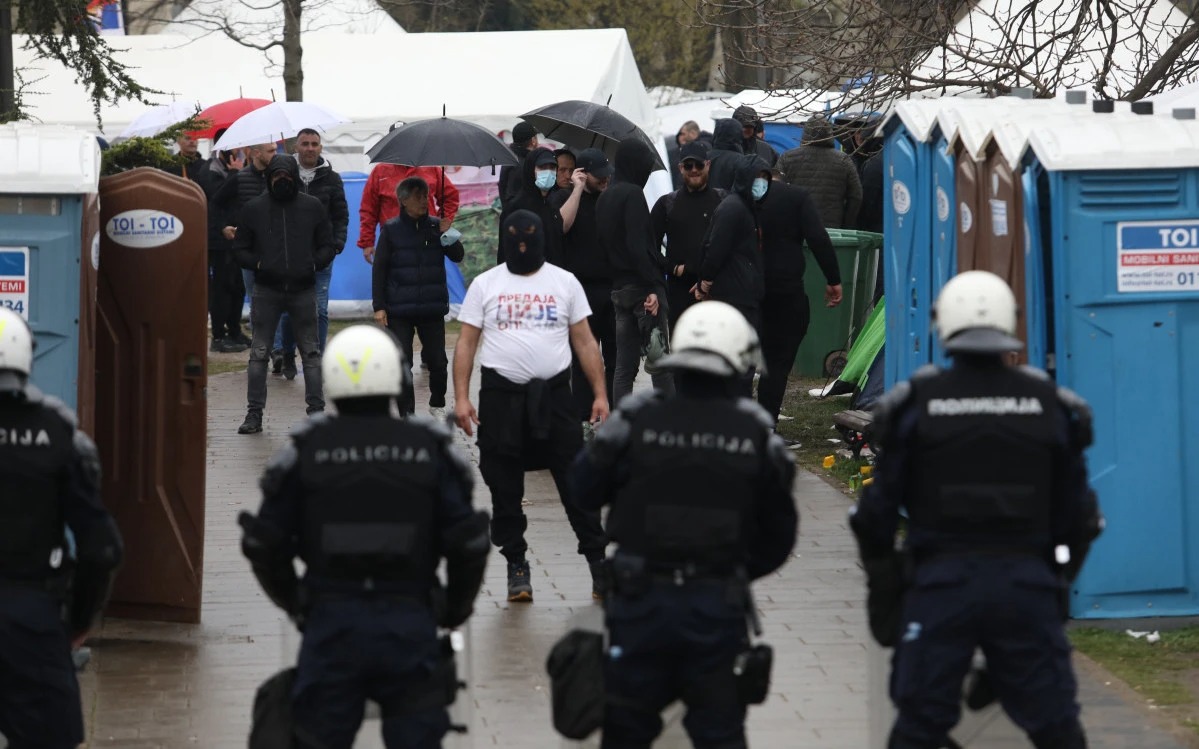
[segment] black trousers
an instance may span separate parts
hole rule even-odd
[[[491,539],[509,562],[524,561],[528,547],[524,535],[527,528],[527,518],[522,507],[526,471],[549,469],[568,519],[578,541],[578,552],[589,561],[598,561],[603,558],[607,541],[602,527],[600,513],[581,510],[574,499],[570,486],[570,465],[582,446],[582,431],[574,411],[569,381],[563,372],[559,383],[549,382],[541,395],[532,396],[485,369],[478,404],[479,423],[478,441],[480,473],[490,491],[492,500]],[[535,433],[530,410],[548,417],[548,434],[540,436]],[[550,400],[539,405],[528,402],[533,397]]]
[[[245,292],[241,269],[235,259],[232,251],[222,250],[209,250],[208,255],[209,277],[208,298],[212,329],[213,339],[218,340],[241,334],[240,322]]]
[[[758,402],[777,421],[786,390],[789,376],[799,348],[808,328],[810,320],[809,302],[802,288],[792,291],[769,293],[763,299],[760,333],[763,355],[767,372],[760,378],[758,386]]]
[[[429,367],[429,387],[430,391],[429,406],[433,408],[445,408],[448,382],[448,361],[445,349],[445,322],[443,316],[433,316],[417,318],[398,318],[388,315],[388,327],[399,340],[405,356],[405,360],[410,367],[413,362],[413,349],[414,335],[419,335],[422,346],[422,361]],[[407,388],[399,400],[401,414],[411,414],[415,412],[415,396],[413,388]]]
[[[678,319],[684,311],[697,302],[691,290],[697,282],[697,277],[687,274],[680,278],[670,277],[667,282],[668,321],[672,331],[676,329]]]
[[[599,344],[603,362],[606,391],[611,402],[616,362],[616,344],[615,311],[611,298],[611,283],[604,281],[599,282],[587,282],[582,284],[592,313],[588,320],[591,331]],[[572,389],[575,405],[579,414],[579,421],[589,420],[594,399],[594,395],[577,356],[572,352]]]

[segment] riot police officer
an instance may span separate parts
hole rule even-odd
[[[1078,749],[1085,746],[1065,629],[1067,583],[1075,576],[1102,523],[1094,493],[1088,487],[1083,451],[1091,442],[1090,408],[1076,394],[1057,388],[1042,370],[1009,366],[1006,356],[1017,349],[1015,297],[1002,279],[984,271],[968,271],[949,280],[937,300],[934,313],[937,332],[954,365],[946,370],[926,366],[886,395],[875,410],[875,444],[880,447],[875,483],[867,489],[851,518],[869,580],[868,612],[876,639],[886,646],[896,643],[890,694],[899,712],[888,743],[891,749],[934,749],[945,746],[947,735],[959,719],[962,687],[977,647],[985,654],[993,690],[1007,713],[1039,749]],[[908,516],[902,557],[894,548],[901,508]]]
[[[609,644],[604,673],[607,696],[603,724],[603,748],[649,748],[661,730],[660,711],[679,698],[688,706],[683,723],[695,747],[730,749],[746,746],[744,727],[747,703],[762,701],[770,667],[749,644],[746,624],[754,617],[748,583],[782,566],[795,544],[798,518],[791,492],[795,462],[773,430],[773,420],[759,405],[738,395],[741,378],[761,361],[757,334],[741,314],[729,304],[711,301],[695,305],[681,314],[669,354],[659,363],[675,372],[676,395],[649,390],[628,396],[574,463],[573,482],[586,510],[611,505],[606,529],[618,547],[609,561],[611,589],[605,601]],[[755,666],[734,674],[748,656]]]
[[[33,335],[22,317],[0,307],[0,487],[0,649],[0,732],[13,748],[75,749],[84,739],[83,719],[71,648],[82,643],[107,600],[113,577],[122,557],[122,543],[116,525],[99,501],[100,463],[94,443],[76,427],[74,414],[59,400],[43,394],[29,382],[34,348]]]
[[[468,619],[482,581],[489,546],[488,514],[471,510],[472,473],[462,456],[453,448],[448,428],[419,416],[403,421],[392,416],[391,401],[401,395],[403,373],[409,371],[395,339],[383,329],[362,324],[345,329],[330,341],[321,361],[326,391],[337,407],[337,416],[316,416],[294,430],[289,443],[270,461],[261,481],[264,497],[258,517],[242,513],[243,550],[267,595],[294,618],[304,635],[298,659],[292,702],[297,746],[348,749],[354,742],[368,698],[380,704],[383,738],[388,749],[438,748],[450,724],[447,709],[457,682],[438,640],[437,627],[456,628]],[[298,581],[292,559],[298,556],[307,565],[303,581]],[[446,584],[443,590],[435,573],[441,558],[446,559]]]

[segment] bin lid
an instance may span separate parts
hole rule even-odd
[[[827,232],[835,249],[854,249],[859,251],[879,249],[883,245],[884,234],[860,230],[840,229],[828,229]]]
[[[97,192],[100,172],[100,148],[95,136],[85,131],[64,126],[18,122],[0,125],[0,192],[14,194],[84,194]]]
[[[1088,116],[1049,120],[1035,124],[1029,133],[1028,144],[1041,164],[1049,171],[1115,170],[1145,168],[1199,168],[1199,121],[1120,113],[1088,113]]]

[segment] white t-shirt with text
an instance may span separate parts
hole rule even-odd
[[[483,330],[478,361],[481,366],[493,369],[510,381],[523,385],[533,379],[548,379],[568,368],[572,362],[568,328],[593,314],[582,287],[572,273],[546,262],[538,271],[528,276],[513,274],[504,264],[490,269],[474,279],[467,291],[458,316],[461,322]]]

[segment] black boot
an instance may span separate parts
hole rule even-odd
[[[249,411],[246,416],[244,421],[238,430],[238,434],[254,434],[262,432],[262,413],[255,411]]]
[[[275,350],[271,352],[272,369],[271,370],[273,374],[279,374],[282,372],[283,360],[284,359],[282,350]]]
[[[286,380],[294,380],[297,375],[297,370],[295,358],[295,354],[294,353],[290,355],[282,354],[282,374]]]

